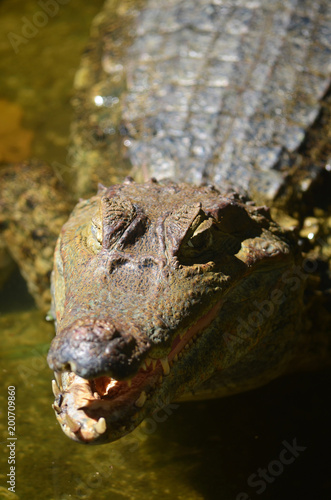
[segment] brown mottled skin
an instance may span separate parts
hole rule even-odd
[[[8,259],[7,251],[18,264],[38,305],[45,310],[50,303],[49,280],[57,235],[51,291],[56,332],[47,360],[55,372],[53,408],[64,432],[79,443],[101,443],[113,441],[133,430],[145,417],[178,400],[212,398],[251,389],[291,370],[330,364],[329,268],[330,254],[328,203],[318,191],[331,180],[328,169],[330,122],[330,84],[324,64],[324,0],[315,1],[313,10],[301,4],[300,16],[291,4],[246,1],[246,8],[224,8],[219,3],[173,2],[162,4],[162,16],[157,2],[144,2],[140,30],[131,29],[139,16],[129,0],[107,1],[103,13],[95,20],[91,45],[76,78],[76,118],[73,128],[71,153],[77,174],[76,191],[89,197],[98,177],[109,187],[100,186],[97,194],[78,203],[70,216],[71,198],[47,166],[37,161],[0,169],[0,247],[5,263]],[[245,189],[277,208],[277,224],[266,207],[254,204],[244,193]],[[317,207],[318,229],[312,232],[308,222]],[[131,167],[138,183],[124,176]],[[153,175],[164,181],[148,180]],[[181,34],[184,42],[177,51]],[[249,36],[247,44],[239,37]]]
[[[74,439],[86,442],[102,442],[111,441],[130,431],[150,413],[187,393],[193,392],[207,380],[220,374],[217,390],[207,389],[203,396],[214,397],[255,387],[286,371],[293,360],[292,350],[301,326],[298,312],[303,286],[292,282],[299,256],[291,235],[272,222],[266,207],[256,207],[232,192],[221,194],[216,188],[149,182],[141,185],[128,180],[123,184],[101,189],[97,196],[79,203],[63,228],[56,249],[53,282],[53,305],[56,313],[57,333],[49,350],[48,363],[57,372],[70,372],[61,377],[63,388],[55,408],[65,432]],[[272,311],[262,316],[258,314],[260,304],[269,299],[273,304]],[[107,429],[99,434],[94,424],[103,416]],[[142,408],[135,404],[143,390],[147,399]],[[236,379],[229,384],[228,374],[235,365]],[[161,360],[168,359],[170,373],[162,369]],[[183,348],[193,335],[197,335],[189,349]],[[132,387],[128,387],[127,379],[132,379]]]

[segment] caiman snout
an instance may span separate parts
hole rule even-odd
[[[58,333],[52,342],[48,356],[49,366],[55,371],[71,371],[83,378],[90,379],[103,375],[107,375],[117,380],[121,380],[133,376],[137,371],[150,346],[147,339],[141,332],[127,329],[123,331],[110,320],[94,319],[80,319]]]

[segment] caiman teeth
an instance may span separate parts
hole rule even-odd
[[[60,373],[55,371],[54,374],[56,382],[60,390],[62,390],[62,382],[61,375]]]
[[[67,413],[65,416],[65,423],[70,429],[73,433],[77,433],[81,426],[78,422],[75,422]]]
[[[152,359],[148,357],[147,357],[145,361],[147,368],[151,365],[152,361]]]
[[[61,409],[59,405],[55,402],[52,405],[52,407],[57,414],[60,414],[61,413]]]
[[[53,378],[52,383],[52,390],[55,397],[56,398],[58,398],[61,394],[61,392],[55,380]]]
[[[164,375],[168,375],[170,372],[170,368],[169,363],[167,357],[160,359],[163,370]]]
[[[106,430],[107,427],[105,418],[103,417],[102,416],[94,426],[95,431],[99,434],[103,434]]]
[[[145,391],[142,391],[139,397],[135,402],[135,404],[136,406],[142,408],[147,398]]]
[[[147,365],[145,361],[142,363],[142,368],[145,372],[147,369]]]
[[[152,363],[153,371],[155,368],[157,363],[157,359],[152,359]]]

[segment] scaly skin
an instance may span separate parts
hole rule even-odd
[[[60,229],[68,217],[73,205],[61,182],[55,177],[51,167],[40,161],[35,160],[22,164],[13,165],[0,168],[0,235],[5,246],[13,260],[19,264],[21,274],[25,278],[30,292],[39,308],[46,312],[50,306],[50,298],[49,282],[52,269],[52,258]]]
[[[255,387],[285,372],[293,361],[292,349],[300,326],[302,283],[294,287],[293,280],[298,257],[292,236],[271,221],[268,210],[264,207],[256,207],[233,192],[220,193],[216,188],[171,184],[160,185],[155,182],[137,184],[128,179],[124,184],[101,189],[97,196],[79,203],[63,228],[57,245],[53,278],[53,308],[56,315],[57,334],[52,343],[48,357],[49,366],[56,371],[59,386],[53,384],[57,398],[54,408],[65,433],[75,440],[86,443],[102,443],[112,441],[131,431],[150,413],[192,391],[214,375],[218,375],[218,388],[209,398]],[[227,373],[235,367],[235,375],[232,386],[228,386]],[[258,308],[267,300],[272,304],[265,314]]]
[[[318,190],[330,176],[326,168],[330,152],[330,86],[327,0],[288,2],[262,0],[227,3],[185,0],[162,3],[152,0],[136,3],[129,0],[110,0],[94,22],[92,38],[75,81],[75,121],[72,128],[71,163],[77,173],[76,195],[91,196],[98,181],[117,185],[130,170],[137,180],[172,178],[174,182],[215,184],[218,188],[156,183],[138,184],[128,182],[100,190],[98,195],[80,203],[62,230],[56,251],[52,290],[57,333],[49,353],[49,365],[55,370],[54,409],[65,433],[79,442],[96,443],[112,441],[131,431],[146,416],[176,399],[215,397],[253,388],[287,371],[326,361],[329,346],[330,319],[326,314],[328,299],[329,220],[323,211],[316,230],[300,241],[303,254],[309,255],[317,273],[305,270],[293,235],[272,222],[265,208],[257,208],[236,192],[245,188],[254,199],[278,209],[277,219],[306,230],[305,217],[317,206],[326,211],[327,203]],[[47,303],[50,260],[57,234],[70,208],[63,191],[43,165],[33,165],[31,176],[27,167],[2,172],[0,206],[2,210],[0,224],[9,251],[20,266],[40,307]],[[306,280],[310,283],[303,302],[302,295]],[[236,188],[232,191],[224,186],[226,179]]]
[[[240,6],[215,2],[174,1],[162,4],[153,0],[141,2],[141,9],[132,9],[132,1],[106,2],[102,14],[94,21],[91,41],[76,79],[75,116],[71,151],[73,168],[77,171],[77,192],[89,197],[98,179],[110,186],[118,173],[132,170],[136,180],[171,178],[177,182],[216,184],[220,189],[166,186],[151,184],[115,186],[79,205],[64,228],[57,247],[53,280],[53,307],[57,320],[57,334],[50,349],[49,364],[56,372],[54,409],[65,434],[80,442],[97,443],[111,441],[131,431],[147,415],[175,399],[215,397],[253,388],[297,366],[309,365],[322,344],[318,335],[305,337],[301,324],[303,309],[302,296],[306,275],[291,235],[270,221],[266,212],[230,194],[223,184],[226,180],[265,203],[276,205],[297,218],[289,223],[301,226],[313,178],[324,169],[328,155],[329,108],[326,98],[330,85],[324,24],[328,7],[326,0],[315,2],[240,2]],[[326,316],[321,294],[307,309],[317,331],[329,331],[316,318]],[[208,222],[194,221],[200,211],[197,203],[201,203]],[[192,239],[193,232],[202,230]]]

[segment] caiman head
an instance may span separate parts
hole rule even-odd
[[[197,388],[216,373],[234,373],[231,392],[236,392],[251,376],[253,370],[263,381],[266,365],[283,367],[274,369],[272,377],[283,369],[289,344],[299,323],[297,301],[300,294],[289,278],[296,262],[290,235],[272,221],[266,207],[258,207],[230,190],[222,194],[214,187],[198,187],[168,183],[162,185],[153,180],[144,184],[137,184],[128,178],[123,184],[100,189],[97,195],[78,204],[62,230],[57,244],[52,282],[53,306],[57,331],[48,355],[48,361],[56,376],[53,386],[56,399],[53,406],[64,432],[74,440],[85,443],[99,443],[113,441],[133,430],[145,417]],[[267,300],[272,301],[265,315],[259,305]],[[268,363],[261,362],[264,355]]]

